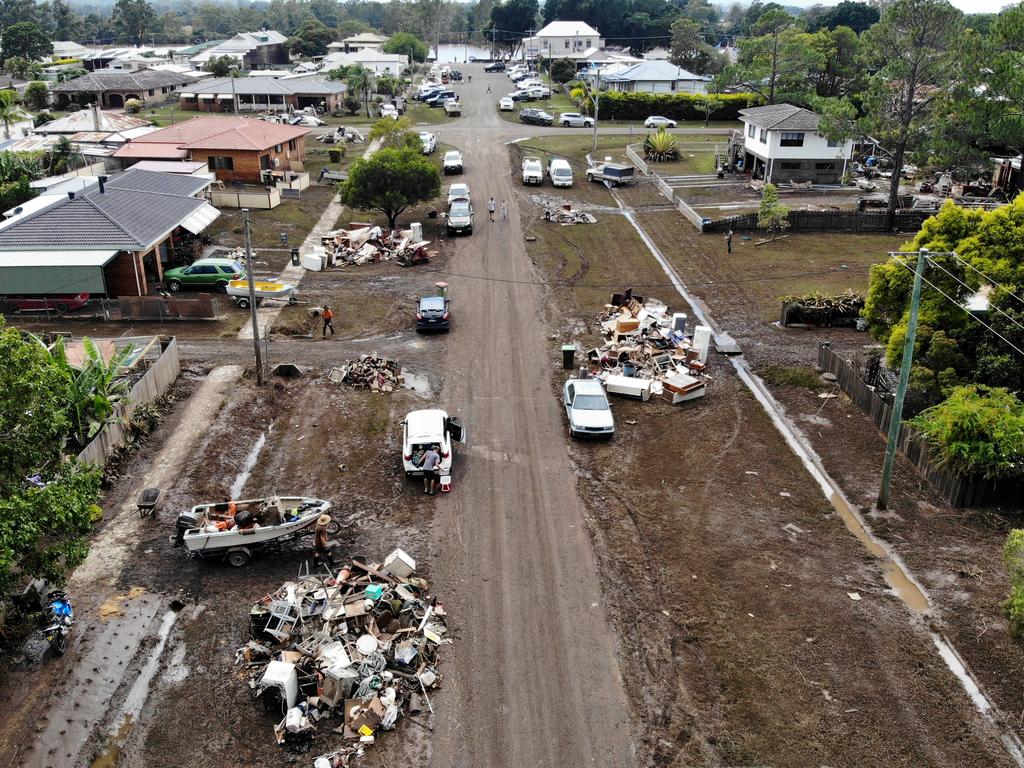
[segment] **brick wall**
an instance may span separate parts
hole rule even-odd
[[[203,150],[193,149],[191,153],[193,161],[209,163],[210,156],[221,157],[231,157],[233,161],[233,170],[217,169],[216,176],[218,180],[231,182],[236,181],[252,183],[261,183],[261,156],[270,157],[270,169],[280,171],[291,170],[302,171],[305,149],[305,137],[296,138],[296,150],[289,150],[287,142],[281,145],[282,149],[280,153],[274,151],[273,147],[265,151],[239,150]],[[273,168],[273,158],[279,158],[278,168]]]
[[[129,252],[120,252],[104,269],[104,275],[108,296],[130,296],[145,295],[148,291],[148,286],[144,269],[139,258],[140,254]],[[136,272],[132,262],[135,258],[138,269],[138,284],[136,280]],[[141,284],[141,293],[138,289]]]

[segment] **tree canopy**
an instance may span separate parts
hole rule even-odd
[[[287,41],[287,45],[292,55],[307,57],[322,56],[327,53],[329,44],[334,40],[334,33],[317,18],[307,18],[292,37]]]
[[[399,32],[392,36],[382,47],[383,52],[394,54],[405,54],[411,62],[425,62],[429,51],[428,45],[411,33],[405,32]]]
[[[19,22],[4,29],[0,38],[0,47],[5,60],[11,57],[20,57],[31,62],[42,59],[53,53],[53,44],[45,32],[33,22]]]
[[[350,167],[348,178],[339,184],[340,199],[345,204],[357,209],[367,211],[379,211],[385,215],[391,228],[396,226],[398,216],[410,206],[433,199],[441,191],[441,176],[437,166],[416,149],[381,149],[370,157],[358,160]]]

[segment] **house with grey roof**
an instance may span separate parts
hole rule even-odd
[[[853,139],[833,141],[817,131],[822,117],[809,110],[787,104],[778,104],[739,110],[740,119],[743,124],[742,145],[738,147],[737,166],[753,178],[776,184],[793,182],[838,183],[845,174],[853,152]]]
[[[601,81],[610,90],[626,92],[636,92],[666,94],[682,93],[695,94],[702,94],[706,92],[710,78],[692,73],[666,60],[646,60],[628,65],[617,67],[611,72],[604,68],[601,74]]]
[[[140,100],[145,106],[161,103],[173,98],[181,87],[194,81],[193,77],[180,73],[162,70],[140,69],[135,71],[98,70],[51,87],[51,93],[55,106],[62,109],[73,103],[85,104],[95,102],[104,108],[121,109],[128,99]]]
[[[340,107],[347,87],[343,82],[328,80],[322,77],[305,77],[285,76],[278,78],[267,76],[251,76],[243,78],[227,78],[211,79],[198,82],[179,92],[181,109],[208,112],[233,112],[235,101],[239,112],[288,111],[299,110],[312,106],[329,113]]]
[[[158,287],[165,269],[174,264],[176,245],[189,236],[198,234],[220,215],[204,196],[211,182],[210,178],[133,169],[114,178],[99,177],[97,185],[59,198],[35,211],[0,224],[0,273],[6,286],[18,286],[18,293],[47,294],[86,293],[109,297],[146,295]]]

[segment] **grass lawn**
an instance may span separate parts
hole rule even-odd
[[[318,220],[335,194],[334,187],[312,186],[303,191],[299,200],[286,199],[273,210],[251,210],[252,232],[252,244],[255,249],[266,248],[298,247]],[[240,209],[221,209],[221,216],[205,231],[215,243],[229,248],[242,246],[244,242]],[[282,245],[280,235],[284,231],[290,236],[287,246]]]

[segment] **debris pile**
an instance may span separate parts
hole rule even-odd
[[[361,755],[381,731],[393,730],[401,717],[412,717],[425,709],[433,712],[427,691],[440,686],[441,676],[437,669],[439,647],[450,642],[443,605],[429,595],[427,581],[414,576],[416,562],[400,548],[395,550],[380,564],[365,564],[355,559],[336,574],[309,574],[283,584],[277,591],[260,599],[250,610],[250,642],[236,651],[236,662],[244,667],[253,697],[261,700],[279,721],[273,728],[277,743],[292,753],[306,753],[312,748],[318,725],[336,719],[331,732],[343,736],[346,744],[315,759],[317,768],[340,768]]]
[[[565,225],[571,225],[581,223],[587,223],[592,224],[597,222],[596,218],[590,214],[581,210],[573,209],[570,203],[566,203],[558,208],[554,208],[548,205],[545,205],[543,217],[545,222],[553,222]]]
[[[686,336],[686,315],[679,313],[669,314],[669,307],[656,299],[634,296],[630,289],[613,295],[610,302],[598,319],[606,338],[605,344],[586,353],[591,372],[601,380],[609,393],[637,397],[646,401],[653,395],[675,404],[703,397],[710,377],[705,373],[712,334],[710,327],[699,325],[695,327],[692,337]]]
[[[347,227],[329,232],[321,238],[321,245],[314,257],[319,257],[320,269],[337,266],[360,265],[374,262],[396,260],[402,267],[429,263],[430,257],[437,254],[426,249],[430,242],[422,240],[422,230],[416,225],[410,230],[386,230],[370,224],[351,224]]]
[[[364,135],[354,128],[338,126],[333,133],[326,133],[317,137],[317,141],[326,144],[335,144],[348,142],[355,143],[362,143],[366,141]]]
[[[391,392],[405,384],[405,380],[400,365],[394,361],[372,355],[362,355],[359,360],[347,362],[345,366],[331,370],[330,378],[338,383],[344,383],[359,389],[368,389],[379,392]]]

